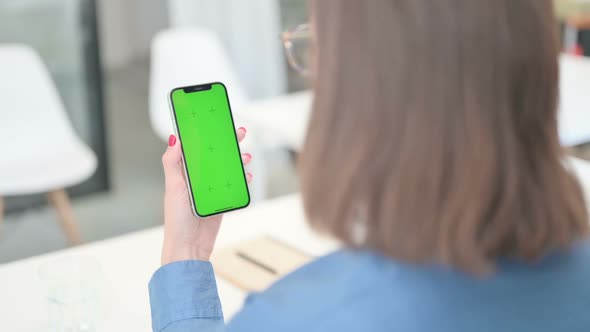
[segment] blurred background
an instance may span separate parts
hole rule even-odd
[[[227,83],[237,126],[247,126],[249,135],[244,148],[255,156],[252,168],[256,180],[252,187],[254,202],[297,191],[296,152],[301,141],[302,130],[292,133],[264,122],[273,118],[274,107],[294,105],[301,109],[309,109],[308,83],[288,67],[279,36],[281,32],[307,21],[306,0],[95,0],[0,0],[0,99],[11,101],[0,107],[0,147],[4,152],[0,161],[0,264],[86,242],[95,241],[162,224],[163,177],[160,160],[171,128],[165,93],[176,86],[214,81]],[[590,53],[589,1],[556,0],[564,52],[581,58]],[[576,133],[569,143],[581,155],[587,154],[585,142],[590,141],[590,132],[586,129],[581,137]],[[276,119],[295,124],[300,118],[280,116]],[[287,94],[293,99],[280,99]]]
[[[162,122],[170,121],[167,106],[150,105],[150,100],[157,99],[153,104],[165,102],[166,87],[156,96],[150,96],[150,84],[157,86],[156,80],[191,84],[202,83],[211,76],[195,76],[193,80],[163,76],[176,74],[173,67],[185,51],[182,44],[194,53],[183,55],[193,60],[195,67],[223,66],[224,73],[232,79],[229,91],[235,113],[239,113],[244,104],[304,89],[306,84],[286,63],[279,35],[285,29],[307,21],[305,0],[257,0],[247,1],[221,0],[140,0],[0,0],[0,46],[10,46],[16,43],[26,45],[37,53],[48,71],[74,133],[95,154],[96,168],[67,188],[71,211],[60,211],[64,204],[49,205],[46,193],[56,188],[38,185],[27,192],[4,184],[28,181],[10,172],[16,153],[6,153],[0,160],[0,194],[3,198],[4,213],[0,230],[0,262],[6,262],[66,247],[77,239],[68,239],[67,223],[62,223],[63,216],[78,226],[80,239],[84,243],[162,224],[163,177],[160,159],[166,145],[167,133],[158,134],[158,119],[150,118],[150,107],[156,112],[163,112]],[[265,150],[264,174],[255,174],[265,181],[256,199],[278,196],[296,190],[296,181],[289,151],[277,145]],[[16,142],[21,137],[6,137],[8,128],[15,126],[16,113],[29,111],[25,109],[9,109],[5,106],[0,117],[0,139]],[[213,59],[200,61],[199,52],[222,52],[231,68]],[[40,133],[21,128],[15,135],[34,135],[37,140],[45,139]],[[0,59],[10,61],[10,54],[0,48]],[[35,78],[21,77],[27,84],[36,85]],[[44,160],[32,161],[39,164],[38,172],[43,172]],[[157,64],[150,61],[153,53],[158,53]],[[243,101],[234,105],[234,94]],[[49,171],[38,176],[52,177]],[[246,125],[236,118],[236,126]],[[163,44],[156,50],[156,40]],[[153,77],[154,69],[160,77]]]

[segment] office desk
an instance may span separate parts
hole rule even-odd
[[[162,227],[151,229],[11,263],[0,265],[0,331],[41,331],[46,318],[46,304],[38,278],[39,265],[64,257],[94,257],[101,265],[103,278],[101,295],[102,319],[98,331],[120,332],[137,331],[151,331],[151,321],[147,285],[152,273],[159,267],[160,253],[163,235]],[[228,214],[223,221],[216,247],[218,249],[240,241],[263,235],[269,235],[312,255],[320,256],[338,248],[338,244],[332,240],[313,233],[305,223],[299,195],[295,194],[257,204],[247,209]],[[242,305],[244,299],[247,294],[218,276],[217,284],[226,319],[230,318]],[[590,163],[577,159],[571,158],[571,165],[580,178],[583,187],[586,194],[590,193]]]
[[[45,262],[68,256],[92,256],[100,262],[103,276],[102,289],[102,323],[99,327],[99,331],[151,331],[151,321],[147,288],[147,284],[153,272],[159,267],[160,253],[163,235],[162,227],[143,231],[2,265],[0,265],[0,331],[43,331],[46,315],[46,305],[38,278],[38,267]],[[242,240],[265,234],[272,236],[312,255],[322,255],[337,248],[337,243],[312,233],[305,223],[298,195],[292,195],[258,204],[243,210],[226,215],[222,225],[216,247],[220,248]],[[218,287],[222,304],[226,318],[230,318],[241,306],[246,293],[218,277]]]

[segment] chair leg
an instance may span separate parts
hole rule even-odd
[[[74,245],[82,243],[78,225],[75,219],[73,209],[72,209],[68,195],[64,189],[60,189],[47,193],[48,200],[55,209],[58,215],[61,226],[70,244]]]

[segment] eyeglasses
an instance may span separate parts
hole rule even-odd
[[[282,40],[288,62],[293,69],[303,75],[308,76],[310,72],[310,58],[311,54],[310,50],[311,46],[311,35],[310,28],[308,23],[303,23],[294,28],[284,32],[280,36],[281,40]]]

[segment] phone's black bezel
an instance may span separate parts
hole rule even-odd
[[[241,161],[241,152],[234,121],[227,87],[221,82],[212,82],[208,83],[188,86],[178,87],[171,90],[169,94],[170,106],[172,109],[174,122],[179,140],[182,142],[182,140],[172,96],[175,91],[182,90],[186,93],[197,93],[202,91],[206,91],[211,89],[213,85],[218,84],[222,86],[225,91],[226,99],[233,128],[235,143],[238,149],[239,157]],[[183,158],[182,162],[186,175],[187,184],[188,184],[189,195],[194,208],[193,210],[199,218],[205,218],[241,209],[248,207],[251,201],[244,165],[240,161],[244,182],[246,185],[246,191],[248,198],[247,202],[245,205],[233,208],[227,210],[217,211],[211,214],[201,215],[198,210],[192,187],[191,179],[185,159],[184,146],[181,145],[181,150]]]

